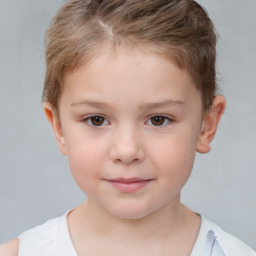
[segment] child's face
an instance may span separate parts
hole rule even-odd
[[[179,69],[171,62],[155,55],[136,55],[129,52],[121,51],[116,57],[100,56],[88,67],[82,67],[66,77],[64,90],[59,103],[61,130],[56,132],[61,152],[68,155],[72,173],[77,183],[88,197],[89,202],[106,209],[118,217],[137,218],[145,216],[166,205],[179,203],[179,194],[190,175],[193,164],[202,125],[202,106],[200,93],[196,89],[188,73]]]

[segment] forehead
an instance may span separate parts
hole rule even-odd
[[[150,84],[168,79],[178,83],[194,84],[191,77],[187,72],[178,68],[172,61],[157,55],[135,51],[120,51],[113,53],[108,53],[99,55],[90,62],[83,65],[71,73],[67,74],[65,81],[65,86],[71,85],[71,81],[75,81],[83,79],[93,81],[101,80],[100,82],[102,86],[104,85],[108,88],[108,81],[112,82],[116,80],[124,87],[125,84],[132,81],[137,84],[146,80],[148,84]]]
[[[71,74],[80,69],[91,69],[99,68],[103,66],[112,65],[112,68],[117,68],[111,64],[124,61],[133,65],[141,63],[143,59],[153,59],[157,62],[165,62],[165,65],[168,69],[168,66],[176,66],[178,69],[185,70],[192,79],[192,77],[188,69],[186,68],[185,61],[181,55],[179,49],[173,46],[169,46],[168,50],[166,46],[151,44],[153,43],[131,42],[127,41],[121,45],[116,45],[112,43],[107,42],[98,44],[95,45],[95,50],[91,51],[91,54],[83,56],[83,54],[80,55],[77,62],[70,64],[68,60],[66,64],[66,69],[64,72],[64,79],[67,75]]]
[[[135,44],[125,42],[120,45],[116,45],[113,43],[106,42],[104,43],[97,44],[96,51],[91,52],[91,54],[83,56],[81,55],[76,63],[71,65],[67,64],[62,76],[61,89],[59,95],[59,99],[64,88],[69,84],[70,77],[74,78],[74,74],[86,72],[87,77],[93,76],[93,73],[98,73],[98,78],[101,78],[104,71],[111,70],[109,74],[114,72],[117,75],[122,73],[127,69],[126,76],[127,79],[129,68],[131,71],[131,66],[138,68],[142,76],[146,71],[147,67],[155,65],[154,70],[150,75],[151,79],[156,75],[169,69],[175,70],[178,73],[183,73],[182,77],[187,79],[188,83],[192,83],[194,88],[199,89],[192,73],[185,65],[185,61],[180,54],[177,47],[171,46],[169,50],[162,45],[157,45],[150,43],[139,42]],[[202,98],[202,93],[200,91],[201,96]],[[105,83],[107,80],[106,76]]]
[[[179,69],[173,62],[155,54],[147,54],[139,52],[132,52],[122,51],[117,54],[112,55],[108,54],[103,54],[94,59],[90,64],[83,65],[73,72],[68,74],[65,79],[65,83],[63,97],[68,105],[85,101],[107,102],[120,108],[127,108],[130,104],[130,108],[148,103],[154,103],[166,101],[179,102],[183,102],[190,105],[196,102],[200,102],[200,95],[194,84],[190,75],[184,70]],[[150,105],[158,106],[157,104]]]

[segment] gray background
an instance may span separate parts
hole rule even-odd
[[[68,169],[67,159],[60,154],[42,110],[41,100],[44,72],[44,33],[55,12],[65,1],[57,0],[0,0],[0,131],[0,244],[16,236],[23,231],[43,222],[49,218],[63,214],[66,210],[74,207],[83,201],[85,197],[75,184]],[[219,35],[218,50],[218,69],[220,81],[221,91],[227,98],[227,108],[212,146],[212,153],[205,155],[197,155],[194,170],[190,180],[185,187],[182,197],[182,201],[194,210],[204,215],[243,240],[256,250],[256,131],[256,74],[256,0],[199,0],[205,6],[214,22]]]

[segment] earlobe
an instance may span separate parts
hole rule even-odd
[[[219,122],[222,115],[225,109],[225,100],[224,96],[220,95],[219,95],[217,96],[216,96],[213,102],[211,109],[206,112],[208,113],[206,113],[203,121],[202,128],[197,145],[196,150],[200,153],[206,153],[210,151],[210,143],[213,139],[216,133]]]
[[[45,102],[43,105],[45,114],[47,119],[50,124],[52,128],[57,142],[60,150],[62,154],[66,155],[67,154],[66,150],[65,141],[62,130],[60,121],[58,117],[56,112],[53,109],[50,103],[49,102]]]

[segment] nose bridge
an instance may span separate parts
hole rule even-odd
[[[114,130],[111,152],[111,159],[114,161],[122,162],[125,164],[129,164],[135,161],[138,162],[143,160],[144,158],[144,154],[142,142],[142,138],[139,129],[133,125],[127,125],[123,125],[117,126]]]

